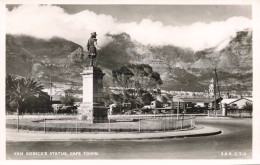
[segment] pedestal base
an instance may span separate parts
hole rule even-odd
[[[107,116],[107,112],[108,108],[104,106],[103,91],[103,82],[102,82],[104,74],[101,69],[95,66],[91,66],[91,67],[84,68],[83,72],[81,73],[83,80],[83,102],[80,106],[78,112],[78,119],[81,120],[87,121],[90,123],[99,123],[106,122],[108,121]]]
[[[87,121],[89,123],[103,123],[108,122],[107,112],[108,108],[104,106],[96,105],[92,103],[81,103],[81,104],[78,111],[78,120],[85,121]]]

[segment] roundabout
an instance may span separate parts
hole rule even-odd
[[[50,133],[26,131],[25,130],[18,132],[12,129],[7,129],[6,136],[7,140],[6,145],[7,155],[7,159],[248,159],[252,158],[252,119],[219,119],[197,118],[196,121],[196,128],[192,130],[173,132],[157,132],[157,137],[153,139],[142,138],[129,140],[129,138],[151,134],[152,133],[143,133],[133,132],[129,134],[127,133],[73,133]],[[59,155],[54,156],[50,154],[46,156],[20,156],[14,155],[14,152],[19,151],[23,152],[32,151],[32,150],[36,152],[65,152],[69,153],[73,151],[81,152],[82,154],[76,157]],[[182,136],[182,138],[174,138],[172,135],[182,134],[190,132],[191,133],[207,130],[207,128],[217,128],[216,131],[221,129],[221,133],[211,136]],[[103,136],[112,138],[116,137],[120,137],[119,134],[125,137],[125,140],[104,140]],[[86,157],[83,153],[86,152],[94,152],[99,154],[97,155],[90,155]],[[100,140],[94,140],[89,137],[100,136]],[[204,129],[199,129],[199,126],[204,126]],[[158,138],[163,136],[165,138]]]
[[[174,131],[160,132],[160,131],[140,133],[136,132],[132,133],[115,133],[117,132],[103,133],[99,132],[93,133],[51,133],[35,132],[25,131],[17,132],[14,130],[7,129],[7,141],[77,141],[110,140],[132,140],[155,139],[160,139],[175,138],[192,137],[205,136],[216,135],[221,133],[221,130],[217,128],[212,127],[200,126],[196,126],[196,128],[192,129]]]
[[[42,116],[38,118],[34,116],[25,116],[19,119],[19,123],[17,126],[17,119],[11,117],[6,120],[7,134],[7,141],[78,141],[113,140],[132,140],[155,139],[166,139],[175,138],[192,137],[216,135],[221,133],[221,130],[215,127],[211,127],[195,124],[195,116],[183,116],[181,117],[172,115],[170,116],[153,116],[145,115],[134,116],[136,115],[128,116],[109,116],[109,122],[105,123],[90,123],[86,121],[78,121],[76,116],[55,116],[52,115],[48,116]]]
[[[97,123],[92,123],[88,121],[81,121],[77,120],[77,116],[62,116],[64,115],[58,116],[53,115],[45,116],[41,116],[29,115],[18,118],[14,116],[7,118],[6,123],[6,127],[11,129],[22,130],[34,131],[53,132],[68,132],[72,133],[77,132],[113,132],[139,132],[170,131],[174,131],[190,129],[194,129],[196,125],[195,124],[195,116],[188,115],[186,116],[178,117],[175,115],[156,115],[158,116],[150,115],[121,115],[123,116],[110,115],[108,120]]]

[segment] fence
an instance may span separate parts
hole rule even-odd
[[[195,127],[195,116],[190,116],[164,115],[149,116],[145,115],[129,115],[113,116],[109,116],[107,120],[103,120],[93,124],[89,121],[85,120],[81,121],[78,120],[77,116],[64,116],[58,115],[60,116],[54,116],[46,118],[42,116],[38,118],[38,117],[33,118],[32,116],[28,117],[24,117],[19,119],[19,126],[17,123],[17,119],[13,118],[7,119],[6,126],[9,128],[16,128],[28,130],[50,132],[138,132],[161,131],[165,131],[187,129],[191,129]]]

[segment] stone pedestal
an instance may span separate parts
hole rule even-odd
[[[100,68],[94,66],[85,68],[81,74],[83,78],[83,101],[80,106],[78,112],[78,119],[81,120],[85,120],[89,122],[89,123],[93,123],[106,122],[107,120],[107,112],[108,108],[104,106],[103,93],[103,76],[105,75]]]

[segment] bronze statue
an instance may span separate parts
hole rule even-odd
[[[92,34],[91,32],[91,36],[89,40],[88,39],[87,47],[88,53],[88,57],[90,60],[90,66],[91,66],[95,65],[93,63],[94,60],[97,56],[97,50],[101,50],[100,49],[97,45],[97,41],[96,36],[97,36],[96,32],[93,32]]]

